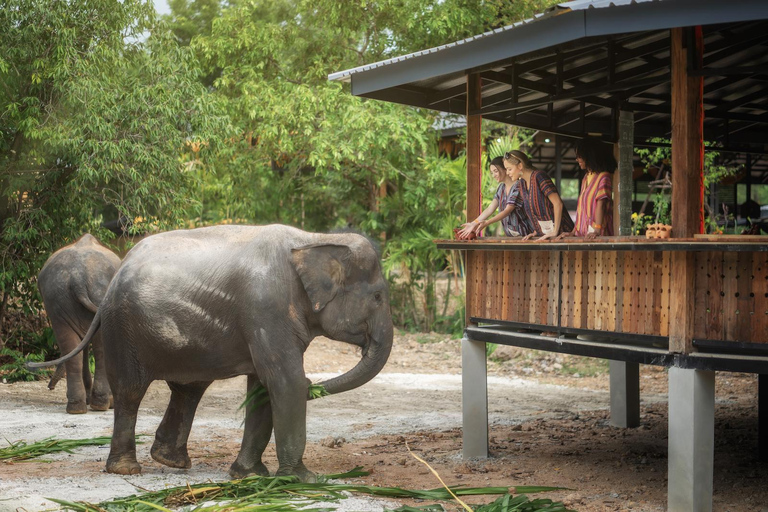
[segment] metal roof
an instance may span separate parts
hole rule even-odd
[[[635,112],[635,135],[638,142],[653,137],[669,137],[671,127],[670,74],[670,28],[702,25],[704,45],[703,68],[691,71],[704,76],[705,138],[732,149],[763,156],[752,158],[752,165],[768,168],[768,0],[577,0],[560,4],[531,19],[453,43],[330,75],[330,79],[349,81],[355,95],[456,114],[466,114],[466,74],[479,73],[482,79],[482,108],[472,114],[481,114],[484,118],[576,138],[591,132],[615,141],[616,117],[620,109]]]

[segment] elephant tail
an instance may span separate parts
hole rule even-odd
[[[29,369],[33,369],[59,365],[67,361],[75,356],[87,347],[96,332],[100,326],[101,320],[100,315],[100,311],[97,311],[95,316],[87,333],[78,346],[71,352],[55,360],[51,361],[34,363],[36,362],[28,362],[24,365]]]

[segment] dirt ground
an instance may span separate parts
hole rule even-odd
[[[460,342],[440,335],[398,333],[390,361],[378,377],[358,390],[310,402],[308,410],[308,444],[304,460],[310,469],[326,474],[362,466],[372,474],[360,480],[369,485],[432,488],[440,485],[428,469],[409,454],[406,445],[438,471],[447,484],[474,486],[546,485],[569,488],[540,496],[562,501],[577,512],[666,511],[667,376],[663,368],[641,367],[641,426],[631,430],[609,426],[607,362],[500,346],[489,360],[490,459],[465,461],[461,456],[461,411]],[[0,511],[56,509],[45,497],[94,502],[167,486],[223,479],[240,446],[244,377],[215,383],[201,402],[189,442],[192,470],[176,470],[164,467],[149,458],[150,442],[170,396],[164,383],[154,383],[142,404],[136,431],[149,437],[137,450],[144,474],[127,478],[103,473],[108,447],[81,448],[74,453],[47,457],[52,462],[0,463]],[[717,373],[714,511],[768,511],[768,464],[757,462],[757,379],[754,375]],[[0,386],[0,447],[3,439],[34,441],[48,437],[81,438],[111,434],[112,413],[106,412],[74,416],[64,414],[65,388],[63,381],[55,391],[47,391],[44,381]],[[314,380],[349,369],[359,360],[354,348],[319,338],[312,344],[305,360],[306,373]],[[378,510],[398,504],[359,500],[349,510]],[[264,457],[268,468],[277,469],[273,444]]]

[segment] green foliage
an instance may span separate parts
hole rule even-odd
[[[0,377],[9,383],[39,380],[42,378],[47,378],[51,372],[47,370],[30,372],[26,367],[24,363],[31,362],[41,362],[46,360],[45,356],[39,353],[31,352],[26,355],[19,351],[8,347],[3,347],[0,351],[0,362],[7,361],[7,362],[0,364]]]
[[[32,316],[40,307],[34,279],[49,253],[87,231],[104,238],[108,235],[100,226],[102,214],[155,218],[160,228],[176,227],[194,202],[195,176],[188,169],[189,157],[185,141],[204,138],[212,148],[217,144],[213,133],[227,135],[227,122],[199,81],[196,63],[190,50],[178,47],[164,28],[156,22],[152,2],[132,0],[117,3],[107,0],[60,2],[56,0],[15,0],[6,2],[0,12],[0,224],[0,290],[8,307]]]
[[[8,382],[31,381],[48,378],[53,373],[49,370],[40,370],[30,371],[25,367],[25,362],[42,362],[59,354],[52,328],[45,328],[38,332],[27,331],[17,332],[13,337],[13,347],[10,345],[0,348],[0,377]]]
[[[705,141],[703,184],[705,195],[710,194],[710,185],[719,183],[724,179],[737,173],[738,167],[722,165],[719,160],[719,153],[715,145]],[[665,166],[673,172],[671,168],[672,156],[668,139],[658,138],[652,138],[648,142],[666,144],[662,147],[635,148],[635,152],[646,166],[645,172]],[[666,190],[661,190],[654,195],[653,213],[654,223],[670,224],[671,215],[670,192]],[[711,212],[706,221],[707,229],[717,228],[717,212]],[[661,174],[658,178],[662,178]]]
[[[451,182],[449,193],[431,194],[438,179],[432,112],[353,97],[345,84],[327,82],[328,73],[460,39],[526,17],[555,2],[546,0],[468,2],[464,0],[391,0],[350,3],[333,0],[169,0],[173,14],[159,22],[150,0],[72,0],[7,0],[0,10],[0,321],[5,328],[7,313],[36,316],[41,308],[34,279],[49,254],[87,231],[106,241],[111,235],[101,227],[102,220],[129,219],[134,233],[219,223],[285,223],[316,231],[351,225],[390,241],[390,269],[401,268],[408,248],[415,250],[416,282],[431,296],[436,271],[449,265],[461,272],[459,255],[439,254],[430,242],[462,220],[463,184]],[[462,313],[439,313],[431,297],[417,325],[453,330],[463,327]],[[434,168],[427,189],[421,188],[428,167]],[[407,219],[399,221],[401,208]]]

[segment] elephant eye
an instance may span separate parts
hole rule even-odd
[[[376,292],[374,295],[375,300],[378,302],[380,302],[382,298],[380,292]]]

